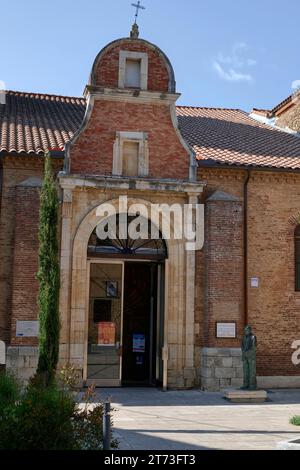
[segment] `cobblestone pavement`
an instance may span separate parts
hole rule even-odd
[[[300,428],[289,424],[289,419],[296,414],[300,416],[300,390],[270,390],[268,394],[268,402],[261,404],[230,404],[222,397],[222,393],[209,393],[196,390],[190,391],[174,391],[164,392],[157,389],[133,388],[124,388],[120,389],[96,389],[101,399],[111,398],[113,404],[114,436],[120,441],[120,450],[191,450],[234,449],[238,450],[275,449],[280,441],[300,438]]]

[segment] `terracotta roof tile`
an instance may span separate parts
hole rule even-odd
[[[300,139],[294,135],[290,135],[280,130],[261,123],[251,118],[243,111],[237,109],[181,107],[177,109],[180,130],[188,143],[195,151],[199,162],[207,160],[234,166],[247,165],[293,169],[300,169]],[[6,96],[6,104],[0,104],[0,152],[6,152],[20,154],[42,154],[49,148],[64,149],[65,145],[79,128],[85,113],[86,102],[83,98],[69,97],[41,94],[7,91]]]
[[[64,149],[65,144],[70,140],[82,122],[86,105],[84,98],[77,98],[51,95],[8,91],[5,94],[5,104],[0,104],[0,152],[5,151],[11,153],[43,154],[45,150],[52,148],[59,148]]]
[[[237,109],[228,109],[181,107],[177,107],[177,112],[180,129],[185,139],[194,150],[199,161],[210,160],[220,163],[238,166],[242,165],[296,169],[300,169],[300,138],[259,122],[249,117],[247,113]]]

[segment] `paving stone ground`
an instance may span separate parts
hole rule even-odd
[[[232,450],[274,450],[280,441],[300,438],[300,428],[289,424],[289,419],[295,415],[300,415],[300,390],[272,390],[268,391],[269,402],[262,404],[231,404],[223,399],[222,393],[209,393],[196,390],[190,391],[172,391],[164,392],[158,389],[130,388],[96,390],[102,400],[110,396],[115,410],[113,414],[114,424],[114,435],[120,441],[120,450],[210,450],[217,449]]]

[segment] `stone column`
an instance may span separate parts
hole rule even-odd
[[[195,304],[195,256],[196,252],[191,250],[186,250],[186,264],[185,268],[186,272],[186,277],[185,281],[186,287],[186,298],[185,303],[186,311],[185,334],[185,365],[184,372],[185,386],[188,388],[195,385],[196,373],[194,366],[194,358],[195,350],[194,352],[195,340],[195,320],[194,316]],[[193,207],[193,216],[192,220],[185,220],[185,226],[187,229],[187,224],[191,224],[192,231],[195,232],[195,210],[198,199],[198,195],[193,193],[188,195],[189,199],[189,205]]]
[[[71,280],[72,253],[71,246],[71,235],[72,213],[72,188],[63,188],[62,220],[61,221],[61,248],[60,271],[60,277],[61,281],[59,307],[60,311],[61,327],[60,336],[59,365],[61,366],[67,363],[70,359],[70,302]]]

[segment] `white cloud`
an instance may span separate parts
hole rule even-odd
[[[295,90],[299,90],[300,88],[300,80],[294,80],[292,83],[292,89]]]
[[[228,70],[224,70],[220,64],[216,61],[214,61],[213,66],[214,69],[218,74],[221,79],[228,81],[248,81],[248,82],[253,80],[253,76],[249,74],[245,74],[240,72],[238,72],[232,68]]]
[[[219,52],[217,56],[213,60],[213,68],[217,73],[221,79],[228,81],[244,81],[249,82],[254,79],[252,74],[247,71],[247,68],[256,66],[257,62],[254,58],[250,56],[251,49],[246,43],[242,42],[238,42],[233,45],[230,55],[224,55],[223,52]]]
[[[4,82],[0,80],[0,104],[5,104],[6,102],[6,95],[5,91],[6,87]]]

